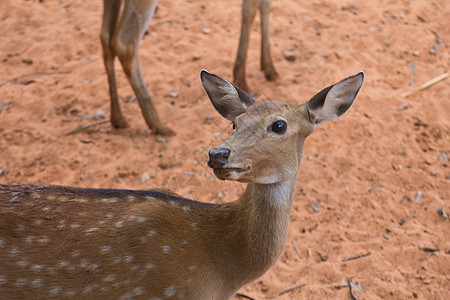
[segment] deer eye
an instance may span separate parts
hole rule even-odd
[[[287,128],[287,123],[283,120],[277,120],[272,124],[271,129],[274,132],[280,134],[284,134],[286,132]]]
[[[235,130],[236,128],[235,121],[232,121],[232,129]]]

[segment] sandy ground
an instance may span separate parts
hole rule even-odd
[[[259,17],[254,24],[247,67],[248,82],[259,100],[271,99],[302,103],[323,88],[360,70],[366,72],[366,81],[354,105],[342,119],[322,125],[306,142],[291,218],[289,238],[284,251],[276,265],[259,280],[243,287],[240,292],[257,300],[300,286],[274,299],[350,299],[349,288],[344,284],[348,277],[363,288],[354,291],[358,299],[450,299],[450,220],[437,210],[450,213],[450,171],[447,160],[450,156],[450,77],[407,97],[401,97],[421,84],[448,71],[450,62],[450,2],[442,0],[430,1],[385,1],[325,0],[317,1],[275,0],[272,5],[271,24],[272,55],[280,78],[275,82],[267,82],[259,69]],[[231,80],[240,27],[240,1],[173,0],[161,1],[142,44],[140,57],[146,82],[162,119],[177,132],[177,136],[163,139],[149,133],[120,64],[116,63],[122,111],[130,125],[128,129],[114,130],[108,122],[67,136],[75,128],[109,118],[109,95],[99,39],[102,7],[101,1],[73,0],[2,0],[0,6],[0,184],[29,183],[136,189],[157,186],[167,187],[184,196],[206,202],[225,202],[235,200],[245,188],[244,184],[218,181],[206,164],[208,150],[222,141],[231,133],[231,125],[215,112],[200,84],[199,71],[204,68]],[[284,52],[294,52],[295,61],[286,60]],[[348,257],[369,254],[356,260],[344,261]]]

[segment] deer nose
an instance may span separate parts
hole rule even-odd
[[[230,150],[226,149],[222,149],[216,150],[217,149],[213,149],[209,152],[209,156],[208,165],[212,168],[219,168],[227,164],[229,155],[230,155]]]

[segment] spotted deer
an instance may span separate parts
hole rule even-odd
[[[272,101],[257,103],[247,94],[223,78],[203,70],[201,74],[202,83],[215,109],[224,117],[232,121],[234,129],[232,135],[223,143],[210,151],[208,164],[218,179],[248,183],[245,191],[235,202],[220,204],[203,203],[183,198],[174,194],[151,190],[128,190],[94,189],[54,186],[1,185],[0,190],[0,293],[2,299],[134,299],[230,299],[239,288],[263,275],[278,260],[287,239],[289,218],[304,141],[318,125],[343,115],[352,104],[363,82],[364,74],[360,72],[322,90],[304,104],[292,104]]]
[[[139,61],[139,46],[156,8],[157,0],[104,0],[103,19],[100,37],[102,45],[104,65],[108,76],[111,112],[110,117],[111,124],[116,128],[121,128],[129,126],[120,111],[114,67],[114,61],[117,56],[132,87],[137,98],[143,115],[147,125],[154,133],[167,136],[174,135],[174,131],[161,122],[145,84]],[[268,80],[275,80],[278,76],[271,60],[269,38],[269,12],[272,0],[242,0],[242,15],[241,30],[237,55],[234,67],[234,83],[245,91],[249,90],[246,80],[245,71],[246,58],[251,28],[256,13],[259,9],[261,16],[261,68]],[[122,2],[124,2],[122,12],[121,11]]]

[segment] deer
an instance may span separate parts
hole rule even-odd
[[[176,133],[161,121],[145,84],[139,60],[139,49],[142,39],[155,11],[157,0],[104,0],[102,23],[100,37],[103,55],[103,59],[108,79],[110,99],[110,122],[114,128],[124,128],[129,126],[121,112],[118,97],[114,66],[115,57],[117,56],[139,103],[144,118],[147,125],[152,132],[164,136],[172,136]],[[276,80],[278,76],[273,64],[270,53],[269,32],[269,15],[271,0],[242,0],[242,15],[241,30],[238,49],[233,71],[235,84],[244,90],[250,91],[246,81],[245,66],[251,27],[257,11],[260,10],[261,20],[261,68],[268,80]]]
[[[218,179],[247,183],[245,191],[236,201],[217,204],[198,202],[161,190],[128,190],[26,185],[0,185],[0,295],[5,299],[69,299],[230,299],[242,286],[255,280],[267,271],[278,259],[287,240],[290,213],[305,139],[320,124],[340,117],[350,108],[363,83],[364,73],[360,72],[324,89],[303,104],[268,101],[257,103],[251,96],[220,76],[201,70],[201,79],[204,89],[217,112],[233,123],[233,132],[227,140],[209,151],[208,164]]]

